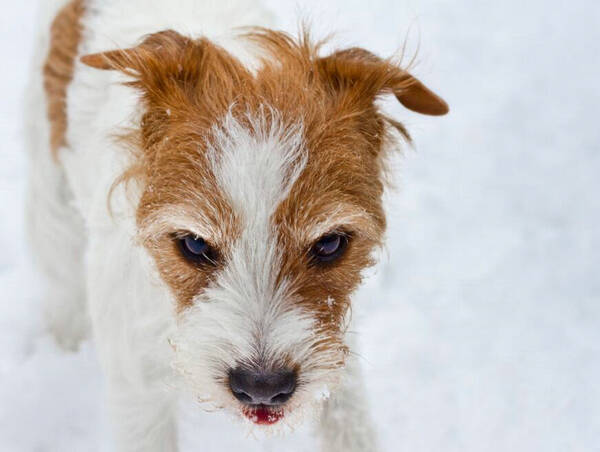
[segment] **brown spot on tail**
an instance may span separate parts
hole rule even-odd
[[[50,45],[43,69],[44,88],[47,96],[47,113],[50,124],[50,145],[52,153],[56,157],[59,148],[66,144],[65,137],[67,126],[66,103],[66,94],[67,88],[73,77],[74,64],[82,34],[82,29],[80,20],[84,12],[84,0],[73,0],[61,9],[51,24],[50,33]]]

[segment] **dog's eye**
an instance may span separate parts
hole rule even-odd
[[[340,257],[345,250],[348,244],[348,237],[346,234],[338,233],[331,233],[320,238],[313,246],[311,250],[311,254],[314,260],[318,262],[330,262]]]
[[[200,263],[209,263],[214,264],[215,262],[216,253],[205,240],[192,234],[189,234],[182,237],[177,238],[179,248],[182,254],[187,260],[197,264]]]

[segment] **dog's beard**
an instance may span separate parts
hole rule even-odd
[[[270,319],[253,319],[237,308],[235,302],[223,300],[212,302],[199,300],[181,315],[176,332],[171,339],[175,354],[174,367],[183,378],[183,391],[189,393],[207,411],[224,410],[251,424],[247,406],[241,403],[233,396],[229,387],[228,372],[242,363],[248,365],[275,366],[284,359],[293,362],[298,370],[298,383],[294,395],[282,408],[282,421],[268,427],[273,431],[295,427],[308,418],[315,418],[323,402],[334,390],[339,381],[347,350],[343,342],[342,333],[332,334],[331,330],[319,329],[314,319],[296,309],[273,313]]]

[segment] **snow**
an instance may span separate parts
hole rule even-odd
[[[267,1],[280,14],[282,27],[294,30],[299,16],[308,16],[319,35],[339,29],[336,42],[364,46],[387,56],[400,47],[408,33],[410,49],[421,46],[415,73],[449,102],[452,114],[441,119],[420,117],[394,106],[394,111],[414,135],[416,147],[395,163],[398,190],[389,196],[389,244],[382,263],[359,295],[355,314],[362,318],[358,330],[370,397],[384,451],[600,451],[600,313],[600,129],[597,124],[600,93],[597,77],[600,66],[600,3],[593,0],[559,0],[452,2],[445,0],[303,1],[299,8],[293,2]],[[111,447],[102,399],[102,380],[91,342],[75,354],[60,351],[45,332],[39,310],[41,293],[27,254],[23,231],[24,178],[26,173],[21,124],[21,102],[32,44],[35,0],[22,0],[5,7],[1,16],[2,80],[0,201],[0,451],[108,451]],[[233,426],[221,414],[192,413],[198,418],[181,426],[183,450],[312,451],[304,431],[287,438],[249,439],[241,427]]]

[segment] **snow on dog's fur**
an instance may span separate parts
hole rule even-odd
[[[158,389],[174,367],[195,399],[248,417],[249,405],[232,390],[231,371],[240,368],[269,373],[285,369],[293,372],[296,387],[287,403],[263,409],[289,423],[313,414],[324,404],[322,437],[326,451],[363,451],[375,448],[356,365],[350,358],[345,335],[350,315],[351,297],[385,232],[385,218],[382,206],[386,153],[393,148],[398,134],[408,137],[403,125],[381,113],[375,100],[384,93],[394,94],[405,107],[424,114],[445,114],[446,104],[409,73],[361,48],[344,49],[325,56],[305,32],[299,39],[265,28],[255,28],[235,40],[192,37],[169,28],[194,29],[194,20],[223,17],[215,4],[179,0],[177,8],[165,9],[163,2],[152,0],[155,9],[139,2],[72,1],[55,17],[44,72],[51,149],[59,161],[45,178],[66,179],[62,197],[86,223],[88,264],[85,277],[93,331],[109,384],[109,399],[115,413],[118,443],[125,450],[173,450],[176,446],[169,396]],[[231,22],[220,26],[252,25],[253,17],[230,3]],[[50,277],[50,285],[65,287],[67,281]],[[190,255],[189,244],[202,247],[201,254]],[[32,188],[31,204],[40,203],[36,188]],[[111,49],[106,42],[107,34],[121,48]],[[337,245],[331,254],[321,255],[322,248]],[[64,328],[55,334],[64,340],[70,334]],[[111,217],[106,200],[117,208]],[[114,266],[113,272],[103,270],[102,264]]]

